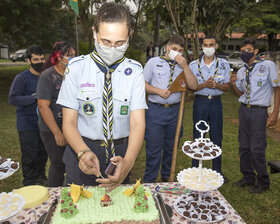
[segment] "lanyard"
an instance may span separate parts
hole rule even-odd
[[[197,60],[198,66],[198,70],[201,77],[204,81],[205,82],[208,80],[205,80],[202,74],[200,66],[201,66],[201,62],[202,58],[198,59]],[[218,70],[218,58],[216,58],[216,66],[215,71],[213,77],[215,76]]]

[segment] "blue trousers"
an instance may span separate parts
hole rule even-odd
[[[148,102],[148,106],[149,108],[146,112],[146,129],[145,133],[146,147],[146,168],[143,181],[149,183],[154,182],[158,175],[161,164],[161,178],[169,178],[171,168],[173,149],[175,135],[178,117],[179,108],[179,104],[169,107],[164,107]]]
[[[240,166],[240,170],[243,175],[246,182],[249,183],[254,184],[257,176],[257,184],[263,187],[267,187],[270,185],[270,181],[266,166],[266,160],[265,153],[267,144],[266,137],[267,108],[246,108],[246,106],[241,105],[239,109],[239,144]],[[255,171],[258,173],[256,177]]]
[[[200,137],[200,132],[196,130],[195,125],[198,121],[203,120],[205,121],[209,124],[210,128],[209,132],[210,138],[211,141],[215,144],[221,147],[222,145],[222,141],[223,119],[223,112],[221,98],[219,97],[215,97],[211,99],[209,99],[206,97],[196,96],[194,101],[193,108],[193,138],[195,139]],[[212,169],[222,174],[221,165],[221,156],[218,157],[212,160]],[[199,162],[198,161],[193,159],[192,162],[192,166],[194,167],[198,167]]]

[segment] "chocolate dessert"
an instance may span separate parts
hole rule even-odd
[[[206,145],[203,149],[208,151],[209,150],[211,149],[207,146]]]
[[[201,149],[205,144],[204,143],[199,143],[198,145]]]
[[[216,156],[216,152],[214,151],[210,153],[212,154],[210,155]]]
[[[204,214],[202,214],[201,217],[202,220],[207,220],[208,216]]]
[[[4,168],[0,168],[0,172],[6,173],[6,171],[7,173],[9,169]]]
[[[206,207],[207,206],[202,204],[200,205],[199,206],[200,209],[205,209]]]
[[[18,168],[18,164],[16,163],[12,163],[11,166],[12,169],[17,169]]]
[[[0,165],[7,161],[9,159],[5,158],[1,158],[0,161]]]
[[[193,214],[192,217],[192,218],[197,219],[198,217],[198,215],[197,214]]]
[[[212,156],[208,153],[204,153],[204,156]]]
[[[202,158],[202,155],[198,153],[196,153],[195,152],[194,157],[201,158]]]
[[[184,216],[189,217],[190,217],[190,213],[188,211],[184,211],[183,214]]]

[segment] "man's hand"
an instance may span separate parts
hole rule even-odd
[[[183,68],[187,66],[187,62],[185,58],[184,57],[180,55],[176,55],[175,60],[179,65]]]
[[[116,165],[116,168],[113,176],[109,175],[108,174],[108,178],[102,179],[98,178],[97,180],[96,178],[96,182],[100,183],[99,187],[108,187],[107,193],[111,191],[123,182],[130,170],[126,167],[130,167],[128,166],[127,165],[125,159],[119,156],[116,156],[110,159],[110,161]]]
[[[267,127],[272,126],[276,124],[278,119],[278,114],[274,113],[272,113],[268,118],[267,123],[266,127],[267,125]]]
[[[213,77],[210,77],[205,83],[207,88],[212,88],[212,89],[216,88],[216,83]]]
[[[167,89],[159,89],[158,96],[159,94],[162,98],[167,99],[171,94],[171,92]]]
[[[64,146],[68,143],[67,142],[62,133],[60,132],[54,135],[56,143],[58,146]]]
[[[78,167],[79,165],[80,170],[84,173],[88,175],[94,175],[98,177],[100,176],[100,170],[99,161],[97,157],[94,153],[90,151],[91,152],[85,152],[80,159],[79,162]]]
[[[232,74],[230,77],[230,81],[233,86],[237,85],[236,84],[237,77],[236,74]]]

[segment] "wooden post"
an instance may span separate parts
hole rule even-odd
[[[181,125],[182,127],[183,113],[184,109],[185,97],[186,91],[182,91],[181,94],[181,98],[180,105],[179,109],[178,118],[177,124],[175,137],[173,149],[172,163],[171,168],[170,176],[168,181],[171,182],[175,181],[174,180],[175,170],[176,166],[177,154],[177,149],[180,135]]]
[[[169,91],[173,93],[177,92],[181,92],[181,98],[178,116],[177,124],[174,142],[173,148],[173,152],[172,161],[171,170],[168,182],[173,182],[174,180],[175,170],[176,166],[177,154],[177,150],[180,134],[180,132],[182,124],[184,107],[185,102],[186,86],[186,81],[185,76],[183,71],[176,79],[169,88]]]

